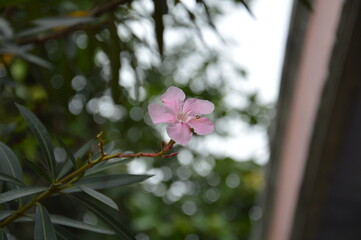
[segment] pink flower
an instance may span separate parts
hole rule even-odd
[[[212,133],[214,130],[214,124],[206,118],[199,116],[202,115],[212,113],[214,109],[214,104],[209,101],[192,98],[185,99],[185,95],[183,91],[177,87],[171,86],[167,90],[160,98],[163,104],[150,104],[148,107],[149,114],[153,123],[155,124],[162,123],[169,123],[167,130],[169,137],[179,144],[184,145],[188,144],[194,132],[200,135],[204,135]]]

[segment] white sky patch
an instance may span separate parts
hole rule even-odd
[[[227,14],[222,18],[217,20],[216,25],[218,30],[225,39],[232,41],[225,49],[225,55],[241,66],[243,66],[247,72],[246,80],[240,79],[230,76],[230,81],[233,89],[238,90],[229,93],[229,97],[225,101],[231,103],[242,103],[241,97],[237,97],[237,93],[258,92],[261,102],[266,103],[275,103],[278,95],[280,77],[282,66],[292,4],[292,0],[280,0],[276,3],[268,0],[254,0],[250,7],[256,18],[251,16],[243,7],[231,9],[227,9]],[[195,144],[198,152],[204,146],[210,153],[221,156],[228,156],[238,161],[254,158],[260,164],[267,162],[269,156],[268,147],[268,139],[267,134],[263,129],[255,128],[250,128],[241,122],[233,122],[229,128],[238,134],[223,138],[213,135],[207,136],[202,139],[202,144]]]
[[[217,157],[222,158],[226,156],[238,161],[255,160],[258,164],[263,164],[268,161],[269,154],[268,149],[267,134],[263,129],[255,127],[256,128],[251,128],[241,121],[233,122],[231,126],[232,129],[235,134],[225,137],[218,136],[214,134],[207,136],[201,136],[196,139],[192,139],[189,145],[190,148],[200,153],[205,152],[209,153]]]
[[[219,31],[226,39],[235,39],[234,44],[228,48],[227,54],[231,55],[233,59],[247,70],[247,81],[235,81],[234,84],[237,89],[241,88],[244,92],[247,88],[250,91],[257,90],[261,98],[264,102],[274,102],[278,96],[279,82],[283,61],[284,51],[288,29],[292,3],[292,0],[280,0],[276,3],[268,0],[254,0],[250,7],[256,18],[251,16],[244,8],[229,9],[224,18],[220,19],[216,24]]]

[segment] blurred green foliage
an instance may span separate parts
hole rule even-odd
[[[155,102],[168,86],[175,85],[181,88],[187,95],[209,100],[216,104],[216,110],[212,117],[217,123],[230,118],[241,119],[252,127],[266,128],[270,120],[270,105],[261,104],[255,93],[236,92],[246,102],[240,107],[229,107],[225,98],[231,89],[230,76],[237,77],[231,81],[241,81],[247,76],[243,68],[232,62],[225,60],[218,51],[207,44],[203,31],[210,30],[221,39],[213,22],[226,13],[220,2],[196,0],[190,5],[178,0],[131,1],[123,0],[108,1],[26,0],[2,0],[0,4],[0,127],[0,140],[8,145],[19,155],[33,160],[40,157],[39,147],[30,136],[15,107],[15,101],[31,109],[51,132],[61,137],[68,146],[77,149],[103,129],[109,142],[113,140],[118,151],[155,151],[159,148],[165,128],[156,128],[151,124],[146,111],[149,102]],[[109,172],[128,170],[135,173],[148,173],[156,175],[144,183],[107,192],[119,205],[123,223],[133,231],[139,240],[156,239],[247,239],[252,223],[251,217],[258,218],[254,207],[256,197],[262,185],[262,169],[251,158],[244,162],[238,162],[226,157],[213,156],[207,151],[199,151],[177,146],[177,150],[181,151],[177,159],[137,159],[130,161],[126,169],[113,169]],[[56,202],[49,200],[44,203],[50,213],[60,213],[91,222],[99,220],[84,209],[72,209],[67,203],[68,199]],[[76,234],[82,239],[115,239],[110,236],[103,236],[78,230]],[[226,137],[232,130],[216,124],[216,136]],[[55,148],[55,157],[60,164],[65,155],[61,148]],[[18,239],[30,239],[27,227],[21,225],[24,229]],[[230,6],[246,5],[245,1],[227,1]],[[27,182],[38,181],[26,170]],[[203,137],[195,137],[194,141],[201,144]]]

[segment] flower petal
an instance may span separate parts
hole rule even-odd
[[[195,132],[199,135],[206,135],[212,133],[214,130],[214,123],[209,120],[210,119],[204,118],[195,118],[189,121],[188,122],[189,126],[194,129],[194,133]]]
[[[187,145],[190,140],[192,136],[192,133],[188,124],[184,123],[177,123],[173,124],[170,124],[167,128],[167,132],[170,138],[174,140],[176,142],[182,145]]]
[[[167,111],[167,109],[163,106],[159,104],[149,104],[148,107],[148,111],[151,119],[154,124],[167,122],[167,123],[175,121],[175,116]]]
[[[183,112],[189,112],[189,114],[194,116],[197,115],[203,115],[211,113],[214,111],[214,104],[211,102],[210,101],[193,98],[190,98],[186,100],[183,107]]]
[[[167,89],[166,93],[161,96],[161,100],[166,106],[169,109],[175,113],[177,113],[181,111],[181,109],[183,102],[185,99],[185,95],[183,91],[176,87],[172,86]]]

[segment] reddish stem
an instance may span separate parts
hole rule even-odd
[[[174,156],[178,154],[177,152],[166,155],[163,155],[171,150],[175,142],[171,139],[166,146],[162,148],[160,152],[150,153],[142,153],[124,154],[120,153],[111,155],[106,155],[103,150],[103,146],[104,142],[102,138],[102,133],[98,134],[100,156],[95,160],[89,162],[63,178],[56,181],[57,185],[53,185],[46,191],[38,195],[30,202],[21,208],[20,208],[14,213],[1,221],[0,222],[0,228],[6,225],[21,216],[30,208],[43,199],[68,187],[79,179],[79,176],[82,176],[86,170],[103,161],[109,160],[114,158],[137,157],[158,157],[165,158]]]
[[[170,140],[167,145],[165,145],[160,152],[148,153],[142,153],[144,152],[136,153],[124,154],[120,153],[116,156],[120,158],[135,157],[160,157],[165,158],[174,156],[178,154],[179,153],[172,153],[167,155],[163,155],[166,153],[171,150],[173,146],[176,143],[172,140]]]

